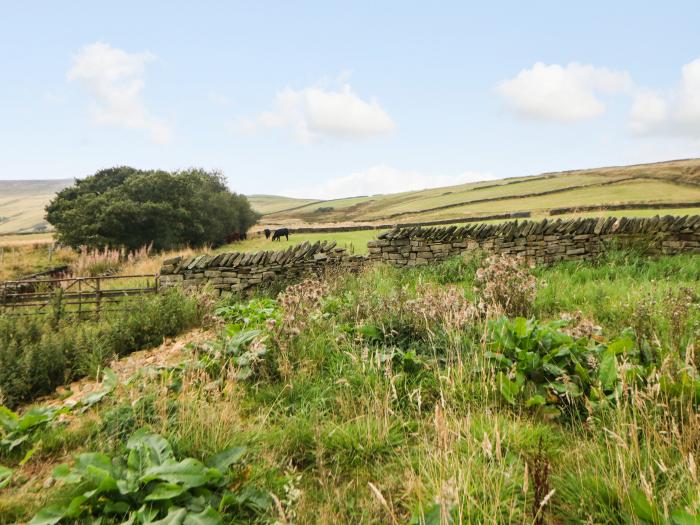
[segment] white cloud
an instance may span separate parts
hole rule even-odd
[[[162,121],[150,115],[146,108],[142,95],[144,84],[143,78],[146,65],[157,57],[150,52],[130,53],[101,42],[97,42],[84,47],[75,55],[72,67],[67,75],[68,80],[81,82],[89,91],[94,99],[90,109],[95,122],[99,124],[146,130],[155,142],[166,143],[171,139],[171,131]]]
[[[354,93],[350,85],[344,84],[339,91],[327,90],[320,87],[309,87],[301,90],[285,89],[276,95],[274,109],[260,114],[255,121],[255,126],[288,128],[298,142],[309,143],[322,138],[347,139],[360,139],[389,132],[395,129],[395,123],[376,99],[364,100]]]
[[[448,175],[426,175],[410,171],[402,171],[386,165],[377,165],[365,170],[329,180],[321,184],[305,188],[294,188],[279,193],[290,196],[323,199],[402,192],[454,185],[494,179],[494,175],[488,173],[468,172],[452,176]]]
[[[641,92],[636,95],[630,114],[630,126],[633,131],[642,134],[662,134],[687,137],[695,139],[700,138],[700,57],[682,67],[680,83],[677,87],[666,93],[658,93],[646,90]]]
[[[566,66],[555,64],[549,65],[538,62],[530,69],[521,70],[514,78],[505,80],[498,84],[497,90],[511,109],[524,116],[535,119],[567,122],[592,118],[604,113],[605,105],[598,95],[603,94],[628,93],[634,86],[628,72],[613,70],[575,63],[570,63]]]

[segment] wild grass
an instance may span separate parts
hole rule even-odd
[[[193,364],[169,370],[144,371],[86,414],[99,422],[85,427],[82,440],[67,439],[71,432],[60,426],[47,429],[35,465],[54,463],[59,455],[94,449],[114,456],[130,433],[145,426],[167,438],[177,456],[203,459],[223,448],[243,444],[248,450],[235,491],[247,486],[266,491],[274,503],[250,523],[693,523],[700,513],[700,491],[697,468],[700,421],[697,417],[699,330],[700,258],[687,256],[646,259],[632,253],[616,253],[597,263],[562,264],[528,271],[505,264],[491,274],[480,271],[486,258],[453,259],[435,267],[401,270],[378,266],[358,275],[330,275],[323,281],[307,281],[288,288],[282,296],[228,297],[218,305],[221,325],[205,348],[192,347]],[[544,323],[567,317],[569,325],[544,334],[542,343],[572,334],[580,348],[609,348],[618,337],[632,338],[615,359],[615,374],[608,400],[594,406],[592,397],[580,398],[580,411],[566,411],[554,418],[523,402],[508,403],[493,361],[493,320],[513,304],[508,294],[516,293],[524,282],[535,292],[528,308],[516,311]],[[0,494],[0,514],[26,521],[44,503],[58,500],[66,489],[59,484],[42,494],[38,505],[29,491],[49,476],[45,468],[21,480],[31,463],[17,468],[20,477]],[[572,401],[543,382],[552,403],[561,407]],[[593,378],[600,373],[600,363],[585,362]],[[536,370],[528,380],[542,381]]]

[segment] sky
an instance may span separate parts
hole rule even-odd
[[[234,192],[324,198],[395,192],[550,171],[700,157],[700,3],[696,1],[515,1],[509,2],[319,1],[121,2],[0,0],[0,180],[81,178],[113,165],[172,170],[199,167],[223,172]]]

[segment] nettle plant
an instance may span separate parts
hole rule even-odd
[[[30,525],[48,525],[80,522],[98,524],[118,523],[124,525],[148,524],[175,525],[213,525],[225,523],[251,523],[270,506],[268,494],[249,487],[230,489],[240,486],[243,480],[240,473],[233,472],[231,467],[239,462],[246,450],[241,447],[229,448],[202,462],[194,458],[176,459],[171,446],[164,438],[145,429],[140,429],[128,441],[124,454],[112,457],[96,452],[79,454],[73,467],[62,465],[54,469],[53,478],[76,487],[75,496],[65,504],[56,504],[43,509],[31,520]]]
[[[605,344],[586,338],[576,339],[560,330],[566,325],[566,321],[556,321],[544,324],[521,317],[511,320],[504,317],[490,323],[487,359],[497,370],[496,380],[500,394],[510,404],[524,403],[527,407],[536,407],[548,418],[557,418],[566,410],[577,410],[585,407],[592,411],[614,403],[622,393],[623,373],[618,361],[623,356],[630,361],[625,368],[625,380],[632,382],[648,374],[648,368],[639,363],[635,364],[634,341],[629,333],[623,333],[619,338]]]

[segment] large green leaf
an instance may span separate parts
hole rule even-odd
[[[536,394],[528,399],[526,402],[526,406],[530,407],[533,406],[538,406],[545,405],[546,401],[545,397],[539,394]]]
[[[700,517],[696,515],[693,515],[683,509],[674,509],[671,513],[671,520],[674,525],[700,525]]]
[[[0,405],[0,428],[7,432],[11,432],[17,428],[17,423],[19,419],[19,415],[8,408],[4,406]]]
[[[211,507],[209,507],[198,513],[188,512],[182,525],[219,525],[222,523],[222,519],[219,513]]]
[[[160,520],[147,522],[151,525],[182,525],[187,514],[187,509],[174,507],[169,509],[167,516]]]
[[[599,366],[599,379],[604,390],[612,390],[618,378],[616,355],[614,351],[607,349],[604,353]]]
[[[499,387],[499,390],[508,403],[515,404],[515,397],[518,393],[519,387],[516,383],[510,380],[503,372],[499,372],[496,379]]]
[[[54,469],[52,475],[57,480],[63,481],[64,483],[73,484],[81,482],[82,477],[80,474],[72,470],[69,466],[65,464],[61,464]]]
[[[172,483],[160,483],[154,487],[150,494],[146,496],[145,501],[151,501],[168,500],[176,498],[188,490],[187,487]]]
[[[158,479],[172,483],[178,483],[190,488],[198,487],[204,485],[219,476],[214,470],[214,472],[199,461],[193,458],[187,458],[182,461],[168,460],[164,463],[147,469],[141,479],[142,482],[147,482]]]
[[[525,338],[528,334],[528,330],[527,319],[521,317],[517,317],[513,322],[512,327],[514,332],[517,337],[521,339]]]
[[[64,509],[56,504],[45,508],[38,512],[27,525],[54,525],[60,522],[60,520],[64,517],[65,513]]]
[[[543,363],[542,367],[546,371],[556,377],[560,377],[566,375],[566,370],[558,366],[553,363]]]
[[[5,442],[6,445],[8,450],[11,451],[15,448],[29,440],[30,436],[29,434],[25,434],[21,435],[15,439],[8,441]]]
[[[167,440],[160,436],[151,432],[147,429],[140,429],[133,434],[127,443],[127,449],[137,452],[129,455],[129,467],[136,470],[140,470],[145,467],[155,466],[160,465],[173,458],[173,453],[170,445]]]
[[[124,501],[106,501],[103,511],[106,514],[110,514],[125,515],[131,510],[131,506],[128,502]]]
[[[608,344],[607,350],[617,355],[622,354],[634,348],[634,343],[633,339],[627,336],[615,340]]]
[[[246,451],[245,447],[233,447],[222,451],[207,459],[206,464],[210,467],[216,468],[218,470],[224,475],[230,466],[240,460],[240,459]]]
[[[21,431],[25,431],[49,421],[54,414],[54,410],[48,408],[43,407],[39,408],[34,408],[25,413],[19,420],[17,423],[17,430]]]
[[[0,489],[6,487],[10,482],[13,474],[13,470],[0,464]]]
[[[630,493],[630,500],[633,512],[636,517],[646,522],[654,524],[660,524],[664,522],[663,517],[660,513],[656,505],[649,501],[645,494],[639,490],[634,489]]]

